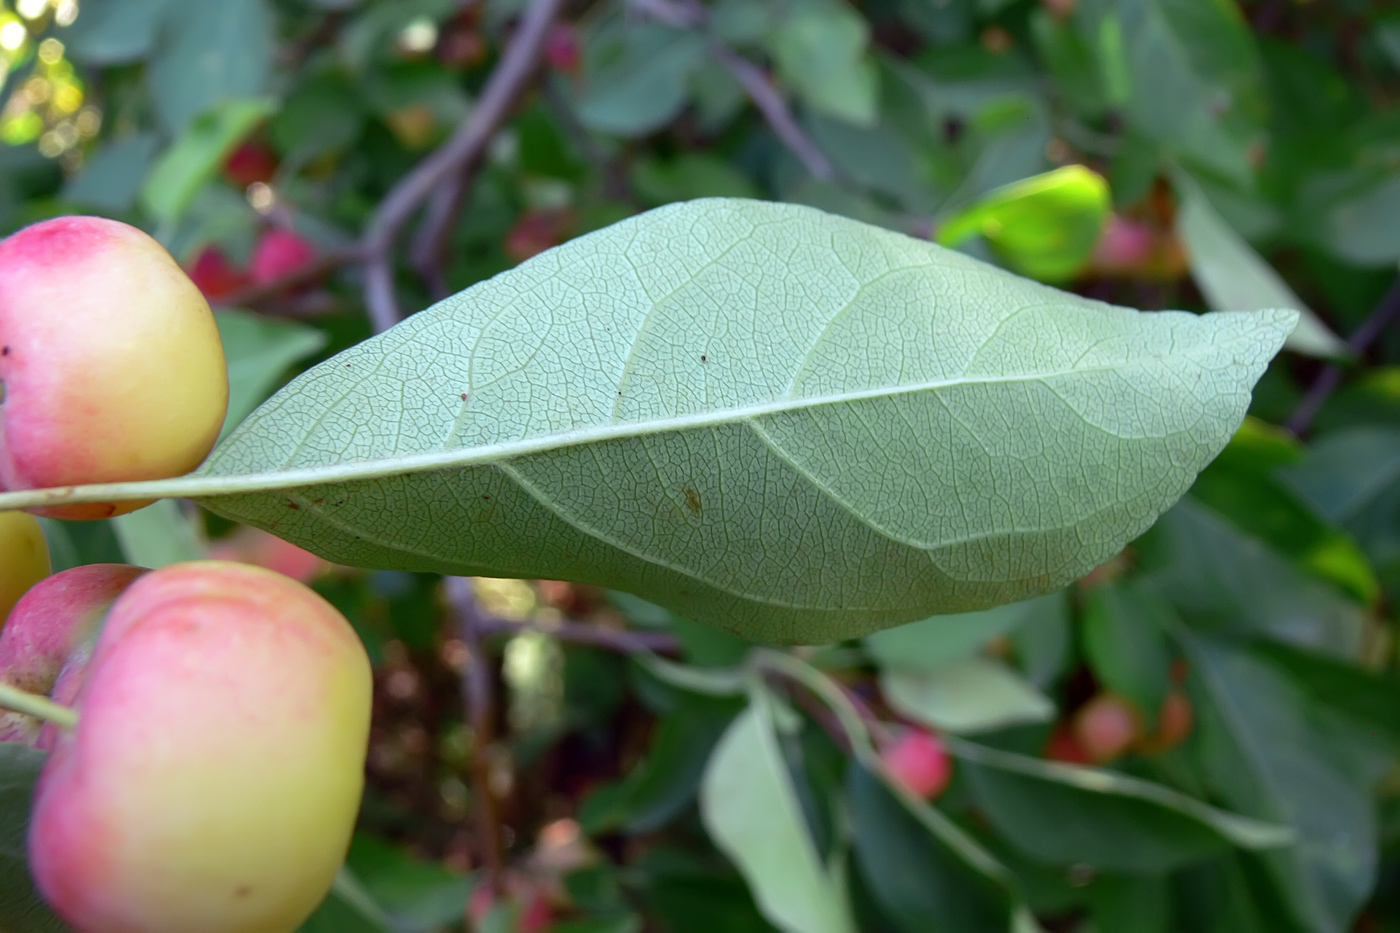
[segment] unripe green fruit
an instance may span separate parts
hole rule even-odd
[[[62,671],[75,653],[87,656],[89,642],[110,605],[146,569],[123,564],[95,564],[73,568],[48,577],[32,587],[16,605],[0,634],[0,681],[34,694],[50,695]],[[42,724],[34,717],[11,711],[0,711],[0,741],[16,741],[35,745]]]
[[[223,562],[194,562],[157,569],[138,580],[112,605],[77,698],[78,725],[59,736],[39,781],[30,826],[29,863],[40,892],[66,921],[84,933],[291,933],[323,899],[345,855],[361,796],[370,717],[371,671],[363,646],[345,618],[310,589],[267,570]]]
[[[167,478],[189,472],[208,454],[221,429],[229,397],[226,366],[218,330],[206,299],[159,243],[138,229],[116,221],[81,216],[56,218],[21,230],[0,243],[0,490]],[[35,512],[68,519],[103,518],[140,507],[144,501],[51,507]]]
[[[50,559],[45,538],[39,522],[31,516],[16,512],[0,512],[0,625],[4,624],[11,611],[26,591],[46,577],[51,571]]]

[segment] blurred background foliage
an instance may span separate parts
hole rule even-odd
[[[392,302],[415,310],[570,238],[667,201],[717,195],[799,201],[935,241],[1083,294],[1147,309],[1300,307],[1306,320],[1260,385],[1249,421],[1185,499],[1119,557],[1063,592],[984,613],[928,620],[855,642],[781,652],[746,644],[626,596],[550,581],[459,580],[332,567],[286,544],[169,502],[105,523],[47,526],[58,567],[112,559],[154,566],[206,553],[265,564],[312,583],[356,622],[379,670],[366,802],[346,871],[307,931],[768,931],[791,933],[1400,931],[1400,702],[1394,608],[1400,588],[1400,252],[1400,8],[1380,0],[569,0],[7,0],[0,11],[0,229],[74,211],[128,219],[160,237],[216,304],[231,365],[233,425],[298,369],[367,336],[365,234],[400,181],[471,121],[520,21],[561,7],[480,148],[442,178],[389,257]],[[3,821],[6,930],[59,928],[27,900],[10,787]]]

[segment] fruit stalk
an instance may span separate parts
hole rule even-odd
[[[0,682],[0,708],[22,713],[56,725],[69,731],[77,725],[78,715],[72,708],[56,703],[46,698],[20,689]]]

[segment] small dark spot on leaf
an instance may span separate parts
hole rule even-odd
[[[246,898],[252,894],[252,887],[249,885],[241,885],[234,891],[235,898],[241,899]]]
[[[287,507],[294,510],[299,510],[300,506],[296,503],[289,500],[286,504]]]
[[[687,508],[695,515],[700,515],[702,511],[702,504],[698,492],[689,486],[683,486],[682,488],[686,501]]]
[[[468,397],[466,393],[462,393],[460,397],[462,401],[466,401]]]
[[[313,500],[313,504],[322,505],[326,503],[326,498],[323,497]]]
[[[701,362],[703,363],[707,362],[707,355],[703,354],[702,354],[700,358]]]
[[[483,494],[482,498],[485,500],[489,501],[490,499],[491,498],[489,494]]]

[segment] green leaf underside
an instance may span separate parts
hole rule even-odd
[[[1141,313],[1068,295],[931,244],[805,207],[734,199],[707,199],[664,207],[570,242],[440,303],[302,375],[248,418],[192,477],[162,487],[345,564],[461,574],[566,579],[631,591],[682,615],[764,641],[824,643],[935,614],[974,610],[1042,593],[1086,573],[1147,528],[1221,449],[1243,418],[1253,385],[1297,319],[1292,310],[1223,314]]]

